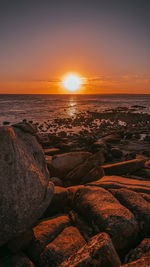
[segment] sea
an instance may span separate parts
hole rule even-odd
[[[0,95],[0,126],[7,122],[11,124],[14,123],[19,122],[25,119],[28,121],[38,122],[40,123],[44,121],[51,120],[60,117],[73,117],[77,114],[81,112],[91,111],[95,111],[100,112],[108,109],[120,107],[127,107],[129,108],[135,105],[142,106],[138,108],[138,112],[145,112],[150,113],[150,95],[87,95],[27,95],[8,95],[2,94],[4,95]]]

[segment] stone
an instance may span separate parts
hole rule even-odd
[[[143,168],[145,163],[145,160],[141,158],[141,160],[139,157],[138,159],[128,160],[130,161],[125,161],[117,163],[106,165],[102,166],[102,167],[104,171],[105,175],[122,175],[130,173],[133,173],[138,170]]]
[[[50,177],[50,181],[56,186],[58,186],[63,187],[63,183],[61,179],[57,177]]]
[[[121,189],[112,189],[110,190],[113,195],[118,199],[120,203],[126,207],[133,213],[135,217],[138,222],[140,231],[139,234],[139,238],[143,238],[146,236],[150,235],[150,231],[149,227],[150,221],[150,203],[145,200],[140,194],[131,190],[125,189],[127,188],[123,188]]]
[[[134,173],[134,175],[136,175],[142,178],[149,179],[150,179],[150,168],[145,168],[143,169],[142,169]]]
[[[94,182],[89,183],[89,185],[102,187],[106,189],[114,189],[125,188],[130,189],[136,192],[149,194],[150,196],[150,181],[148,180],[144,180],[134,179],[118,176],[105,176],[100,179]]]
[[[121,158],[123,155],[123,153],[120,149],[116,148],[112,148],[111,151],[112,157],[119,159],[121,159]]]
[[[150,265],[150,253],[146,253],[148,254],[145,254],[139,259],[130,263],[124,264],[126,265],[122,265],[119,267],[149,267]]]
[[[12,254],[4,248],[2,249],[1,247],[0,256],[0,266],[3,267],[35,267],[34,263],[22,252],[20,252],[16,254]]]
[[[52,161],[51,163],[51,167],[49,166],[50,171],[53,176],[58,176],[56,177],[62,178],[70,171],[83,162],[90,156],[91,156],[91,153],[87,152],[68,152],[63,154],[54,156]]]
[[[102,138],[102,142],[108,143],[112,144],[111,143],[113,144],[114,143],[119,143],[120,141],[120,137],[117,135],[115,135],[111,134],[113,135],[109,135]]]
[[[89,172],[96,167],[100,167],[104,160],[103,153],[102,155],[101,151],[100,151],[95,154],[89,157],[81,164],[68,173],[64,180],[65,185],[69,186],[73,185],[82,184],[82,178],[84,183],[84,179],[86,179],[86,174],[87,176]],[[98,177],[101,174],[103,177],[103,173],[100,168],[99,170],[101,171],[98,173]]]
[[[44,214],[45,217],[49,217],[54,215],[58,213],[63,213],[68,211],[69,209],[68,191],[68,190],[62,187],[56,186],[55,185],[54,194],[54,195],[50,204]]]
[[[90,182],[98,180],[104,176],[104,171],[102,167],[101,166],[97,166],[95,167],[88,172],[83,178],[82,176],[81,183],[81,184],[85,184]]]
[[[27,251],[31,259],[37,263],[39,259],[40,255],[44,250],[47,245],[51,242],[67,227],[71,224],[69,217],[66,215],[62,215],[57,217],[52,218],[44,219],[38,224],[33,228],[34,236],[33,240],[30,243],[27,249]]]
[[[85,221],[83,217],[73,210],[72,209],[69,213],[69,215],[73,224],[74,225],[78,228],[80,232],[83,236],[86,241],[88,241],[94,234],[94,232],[91,226],[89,226],[88,221]]]
[[[74,205],[74,209],[87,220],[94,230],[98,232],[105,232],[109,234],[117,251],[121,252],[125,250],[131,246],[131,244],[133,245],[136,239],[139,230],[137,222],[134,216],[126,207],[122,206],[116,198],[109,192],[105,189],[93,186],[85,186],[85,187],[77,190],[75,194],[73,203]]]
[[[26,249],[30,242],[32,241],[33,237],[33,231],[32,229],[25,232],[26,233],[21,234],[18,236],[14,238],[8,242],[7,246],[10,252],[11,251],[13,253],[15,253],[21,250],[22,250]]]
[[[66,227],[53,241],[46,246],[45,250],[41,253],[40,257],[39,264],[40,267],[47,266],[55,266],[55,267],[59,266],[62,262],[73,254],[84,245],[86,244],[85,240],[84,239],[76,227],[70,226],[71,227]]]
[[[12,125],[12,127],[15,127],[20,129],[24,132],[27,132],[31,134],[36,134],[37,133],[37,129],[36,125],[32,124],[28,122],[23,122],[22,120],[22,122],[15,124]]]
[[[125,263],[129,263],[133,261],[135,261],[143,257],[144,255],[145,254],[150,253],[150,238],[146,238],[139,244],[140,245],[130,251],[126,256],[125,259]]]
[[[53,156],[54,155],[59,153],[60,151],[60,149],[58,148],[45,148],[44,151],[45,155]]]
[[[20,253],[13,256],[12,259],[12,266],[15,267],[35,267],[34,263],[23,253],[21,251]]]
[[[119,267],[121,264],[120,260],[115,249],[111,240],[108,234],[104,233],[97,234],[99,235],[94,236],[89,240],[88,244],[84,245],[78,252],[73,255],[67,260],[63,262],[60,266],[61,267],[65,267],[90,266],[98,266],[105,267],[109,266],[114,267]]]
[[[49,182],[49,174],[47,170],[43,152],[39,144],[34,136],[17,128],[7,127],[0,127],[0,202],[0,246],[17,236],[27,231],[42,215],[48,206],[52,198],[54,188],[53,184]]]

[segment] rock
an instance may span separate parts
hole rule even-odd
[[[69,213],[69,215],[72,221],[73,225],[77,227],[82,235],[83,235],[84,239],[87,241],[94,235],[94,231],[93,231],[92,227],[89,226],[88,221],[85,221],[78,213],[73,210],[72,209]]]
[[[139,193],[123,188],[121,189],[112,189],[110,190],[113,195],[118,199],[120,203],[129,209],[134,215],[137,221],[138,221],[140,233],[139,231],[139,238],[143,238],[148,235],[150,234],[149,223],[150,225],[150,203],[145,200]]]
[[[32,241],[29,245],[27,249],[27,251],[31,259],[37,263],[39,259],[40,255],[44,250],[47,245],[51,242],[67,227],[71,224],[69,217],[65,215],[62,215],[55,218],[50,218],[42,220],[38,225],[33,228],[34,235],[34,239]]]
[[[67,260],[63,262],[60,266],[61,267],[67,267],[88,266],[98,266],[105,267],[109,266],[114,267],[119,267],[121,264],[120,260],[118,256],[110,238],[107,233],[101,233],[95,236],[94,236],[89,240],[88,244],[84,245],[81,249]]]
[[[75,195],[73,205],[74,203],[74,209],[85,218],[96,232],[103,232],[101,231],[107,232],[110,236],[117,251],[121,252],[122,251],[130,247],[135,241],[137,236],[138,230],[138,225],[133,214],[126,208],[120,204],[116,198],[110,193],[105,189],[93,186],[87,186],[78,190],[77,190]]]
[[[29,230],[26,232],[22,234],[21,234],[8,242],[7,246],[10,252],[11,251],[13,253],[15,253],[23,249],[26,249],[29,243],[32,241],[33,237],[33,230],[31,230],[33,229]]]
[[[72,185],[82,184],[82,181],[84,184],[85,179],[87,183],[87,181],[86,174],[88,177],[89,172],[93,169],[96,170],[93,168],[98,167],[101,167],[99,166],[104,162],[104,158],[102,153],[101,152],[97,152],[97,153],[87,158],[84,163],[81,164],[68,173],[64,180],[65,185],[69,186]],[[101,178],[103,175],[103,171],[99,168],[98,171],[96,178],[98,179],[98,178],[101,174]]]
[[[119,143],[120,141],[120,137],[117,135],[112,135],[114,134],[110,135],[109,135],[102,138],[102,142],[109,143]]]
[[[44,149],[45,156],[46,155],[52,156],[58,154],[60,151],[60,149],[58,148],[48,148]]]
[[[66,153],[59,155],[54,156],[51,164],[51,168],[49,165],[49,169],[50,169],[53,176],[56,176],[62,178],[70,171],[75,168],[75,167],[83,162],[90,156],[91,156],[91,153],[87,152],[68,152],[70,153]]]
[[[80,183],[83,184],[85,184],[89,182],[95,181],[103,177],[104,175],[104,171],[102,167],[101,166],[97,166],[92,169],[83,177],[82,178]]]
[[[134,173],[134,175],[136,175],[143,178],[150,179],[150,168],[146,168],[142,169]]]
[[[15,127],[20,129],[24,132],[29,132],[27,133],[33,134],[37,133],[37,129],[36,125],[32,124],[28,122],[19,122],[21,123],[13,124],[12,127]]]
[[[3,125],[9,125],[11,123],[8,121],[3,121]]]
[[[138,158],[138,159],[131,160],[118,163],[111,164],[103,166],[102,167],[104,171],[105,175],[122,175],[135,172],[136,171],[143,168],[145,163],[145,160],[143,159]]]
[[[17,254],[12,257],[12,266],[15,267],[35,267],[35,265],[31,261],[24,253],[20,252],[21,253]]]
[[[133,261],[135,261],[143,257],[144,255],[145,254],[150,253],[150,238],[145,238],[139,245],[139,246],[134,249],[133,249],[126,255],[125,259],[125,263],[129,263]]]
[[[145,166],[146,168],[150,168],[150,160],[149,160],[145,162]]]
[[[55,186],[58,186],[63,187],[63,183],[61,179],[57,177],[51,177],[50,180]]]
[[[150,265],[150,253],[146,253],[148,254],[145,254],[139,259],[130,263],[124,264],[126,265],[122,265],[119,267],[149,267]]]
[[[53,199],[52,200],[49,206],[44,214],[45,217],[49,217],[58,213],[60,213],[67,212],[69,209],[68,191],[68,190],[62,187],[56,186],[55,186]]]
[[[121,158],[123,155],[122,151],[117,148],[112,148],[111,151],[112,157],[119,159],[121,159]]]
[[[40,267],[47,266],[55,266],[55,267],[59,266],[62,262],[73,254],[84,245],[87,243],[85,241],[76,227],[70,226],[71,227],[66,227],[53,241],[46,246],[45,250],[41,253],[40,257],[39,264]]]
[[[5,249],[1,249],[0,254],[0,266],[3,267],[35,267],[35,266],[27,256],[22,252],[16,253],[18,254],[12,254],[8,251]]]
[[[95,186],[99,186],[104,188],[107,189],[114,189],[125,188],[130,189],[136,192],[149,194],[150,196],[150,181],[146,180],[142,180],[134,179],[118,176],[105,176],[103,177],[97,181],[89,183],[89,185]]]
[[[43,152],[35,137],[27,132],[24,132],[18,128],[13,129],[12,127],[0,127],[0,186],[0,195],[1,199],[0,204],[0,246],[17,236],[27,231],[45,211],[49,204],[53,195],[54,187],[52,183],[49,183],[49,175],[46,166]]]

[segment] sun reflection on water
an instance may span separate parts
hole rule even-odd
[[[75,100],[73,99],[69,99],[68,107],[67,110],[67,114],[71,117],[76,115],[77,111],[77,104]]]

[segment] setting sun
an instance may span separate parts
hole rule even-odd
[[[74,74],[70,74],[68,75],[64,78],[63,83],[64,88],[65,88],[69,91],[73,92],[77,91],[80,87],[81,83],[82,83],[80,77]]]

